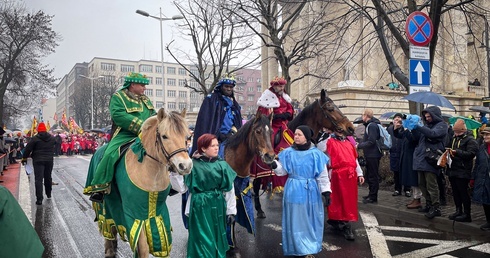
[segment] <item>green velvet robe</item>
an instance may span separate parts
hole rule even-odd
[[[226,236],[226,203],[224,193],[232,189],[236,174],[230,166],[224,161],[217,159],[202,158],[193,158],[193,168],[191,174],[185,176],[185,182],[191,194],[189,214],[189,234],[187,250],[187,257],[226,257],[226,252],[229,248]]]
[[[120,148],[123,144],[129,142],[138,136],[141,127],[144,121],[150,117],[156,114],[155,110],[149,98],[145,96],[138,100],[131,98],[126,94],[127,89],[118,91],[112,96],[109,107],[112,118],[117,127],[101,161],[98,165],[94,175],[89,175],[93,178],[91,182],[87,182],[84,192],[86,194],[102,191],[107,192],[111,182],[114,176],[115,166],[121,155]]]
[[[14,197],[9,190],[2,186],[0,186],[0,257],[42,257],[44,250],[44,248],[37,233],[26,216],[24,212]]]

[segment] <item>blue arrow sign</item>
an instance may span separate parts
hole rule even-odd
[[[409,62],[409,81],[410,85],[411,85],[422,86],[420,85],[430,86],[430,61],[428,60],[424,60],[410,59]]]

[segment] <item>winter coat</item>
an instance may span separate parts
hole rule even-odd
[[[448,143],[446,147],[456,151],[455,155],[451,157],[452,161],[451,167],[446,170],[448,176],[458,178],[470,179],[473,168],[473,160],[476,155],[478,151],[478,147],[477,143],[474,139],[471,133],[466,133],[460,136],[456,136],[450,137]]]
[[[418,172],[413,170],[413,160],[415,147],[416,147],[418,142],[413,136],[411,132],[402,127],[397,130],[393,130],[394,139],[397,139],[401,141],[401,147],[399,167],[399,172],[400,184],[404,186],[418,186]]]
[[[487,150],[487,144],[483,143],[480,147],[476,156],[475,167],[472,174],[472,179],[474,179],[473,201],[477,203],[483,204],[490,205],[490,157]]]
[[[392,145],[389,151],[390,169],[392,171],[399,171],[401,151],[402,151],[402,139],[394,137],[394,127],[395,126],[391,125],[386,129],[391,136]]]
[[[31,156],[34,162],[45,161],[53,161],[54,153],[55,142],[55,138],[46,132],[42,132],[31,138],[26,147],[23,154],[23,160]]]
[[[364,123],[365,129],[366,127],[365,131],[363,138],[363,139],[360,144],[359,142],[358,149],[363,149],[364,156],[367,158],[381,158],[383,155],[380,150],[378,146],[376,141],[380,138],[380,132],[378,126],[380,123],[379,119],[372,117],[368,122]],[[368,133],[366,133],[367,130]]]
[[[440,150],[444,153],[445,149],[445,145],[444,145],[448,131],[448,125],[443,120],[440,109],[435,106],[430,106],[422,111],[422,119],[426,125],[417,127],[412,130],[413,136],[418,140],[418,144],[415,150],[413,162],[413,170],[418,171],[423,171],[432,172],[436,174],[440,174],[440,169],[429,164],[426,160],[426,149]],[[430,114],[432,118],[431,123],[427,123],[425,116],[426,112]]]

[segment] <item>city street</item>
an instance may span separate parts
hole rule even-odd
[[[360,204],[360,221],[353,224],[356,234],[356,241],[346,241],[340,232],[336,232],[329,226],[325,229],[323,249],[316,257],[473,257],[487,257],[490,253],[490,239],[480,231],[473,234],[458,234],[431,228],[426,228],[391,218],[380,212],[362,210],[364,206]],[[31,195],[32,221],[46,249],[44,257],[104,257],[103,239],[98,232],[90,202],[82,193],[85,182],[90,156],[55,157],[55,165],[52,179],[60,184],[53,187],[53,198],[49,200],[45,199],[41,207],[34,204],[33,179],[30,185]],[[245,229],[239,226],[236,234],[239,245],[235,257],[282,257],[281,234],[281,195],[276,194],[271,198],[264,194],[261,198],[267,218],[256,220],[256,236],[247,233]],[[173,229],[173,241],[171,257],[186,257],[186,247],[187,233],[182,224],[180,214],[180,195],[167,198]],[[118,257],[133,257],[128,243],[119,242]],[[26,177],[24,173],[20,177]]]

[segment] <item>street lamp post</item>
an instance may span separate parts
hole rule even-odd
[[[170,20],[174,20],[183,19],[184,17],[180,15],[175,15],[170,18],[162,17],[162,11],[160,7],[160,10],[159,17],[153,16],[146,12],[141,10],[136,10],[136,13],[146,17],[150,17],[156,19],[160,21],[161,50],[161,54],[162,84],[162,93],[163,107],[165,108],[166,105],[165,100],[165,91],[164,70],[164,55],[163,48],[164,50],[163,31],[163,21]]]
[[[79,75],[79,76],[90,80],[91,82],[91,129],[94,129],[94,123],[93,125],[94,117],[94,91],[93,82],[94,80],[99,78],[103,78],[103,76],[93,77],[88,77],[83,75]]]

